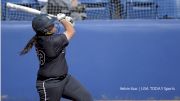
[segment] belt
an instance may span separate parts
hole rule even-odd
[[[39,76],[38,75],[37,80],[43,80],[41,81],[48,80],[64,80],[66,78],[67,74],[62,75],[57,77],[49,77]]]

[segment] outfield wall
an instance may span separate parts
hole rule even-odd
[[[180,29],[180,21],[176,20],[110,20],[98,20],[96,21],[82,21],[76,22],[76,34],[70,43],[67,49],[67,59],[69,66],[69,72],[74,76],[81,81],[81,82],[92,94],[95,99],[142,99],[180,99],[180,82],[179,78],[180,76]],[[1,50],[2,92],[2,96],[6,97],[7,101],[34,101],[39,99],[35,87],[36,74],[38,69],[38,60],[35,53],[34,47],[30,53],[24,56],[19,56],[18,54],[25,45],[28,40],[34,35],[34,33],[31,27],[31,22],[2,22],[1,45]],[[159,87],[164,87],[161,89],[157,88]],[[169,90],[165,88],[170,88]]]

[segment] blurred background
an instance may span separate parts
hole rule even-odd
[[[180,1],[178,0],[48,0],[1,0],[1,2],[2,8],[1,6],[2,15],[1,19],[4,20],[31,20],[33,16],[27,13],[21,12],[11,9],[7,9],[5,5],[7,3],[5,2],[10,2],[29,7],[37,9],[43,11],[43,12],[56,15],[57,13],[62,12],[72,16],[77,19],[92,19],[90,20],[99,19],[179,19],[180,17]],[[78,17],[80,16],[81,18]]]
[[[76,34],[67,48],[67,59],[69,66],[69,72],[79,80],[91,93],[96,101],[131,100],[175,100],[180,101],[180,72],[180,0],[48,0],[1,0],[1,79],[1,101],[38,101],[39,99],[35,85],[38,68],[39,63],[34,48],[26,56],[19,56],[19,53],[31,37],[35,34],[31,27],[31,20],[35,15],[13,9],[7,8],[5,3],[10,2],[35,9],[40,10],[44,13],[52,14],[56,15],[60,12],[72,17],[75,21]]]

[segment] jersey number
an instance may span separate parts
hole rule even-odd
[[[36,49],[37,53],[40,63],[40,65],[44,65],[45,61],[45,53],[41,50]]]

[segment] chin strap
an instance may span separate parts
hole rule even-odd
[[[48,32],[44,35],[52,35],[54,33]]]

